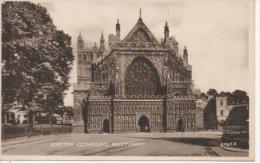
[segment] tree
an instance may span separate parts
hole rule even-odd
[[[62,106],[58,107],[55,111],[55,113],[60,115],[63,116],[65,114],[70,117],[72,117],[74,115],[74,111],[73,107],[69,106]]]
[[[229,114],[225,122],[226,126],[227,125],[242,126],[247,124],[247,121],[249,117],[249,109],[248,111],[247,106],[237,106],[233,108],[232,109]]]
[[[248,97],[246,92],[241,90],[236,90],[232,93],[234,100],[234,102],[237,104],[247,104],[249,101],[249,97]]]
[[[41,107],[46,109],[51,108],[56,108],[58,104],[62,104],[64,91],[69,88],[69,73],[72,69],[73,57],[71,45],[71,38],[62,31],[57,30],[45,8],[30,2],[4,2],[2,5],[2,72],[2,90],[3,104],[7,106],[15,102],[18,102],[25,106],[30,107],[33,102],[38,103]],[[46,99],[42,98],[47,95],[47,105],[46,103]]]
[[[222,95],[222,97],[227,95],[227,93],[223,91],[222,90],[219,94],[221,97]]]
[[[64,109],[64,113],[68,114],[67,115],[67,116],[72,117],[74,115],[74,111],[73,107],[69,106],[65,106]]]
[[[204,110],[204,125],[206,129],[216,129],[217,127],[217,123],[216,108],[216,99],[212,98],[214,99],[210,99]]]
[[[232,93],[228,92],[226,92],[226,94],[228,105],[232,105],[234,102],[234,98]]]
[[[205,99],[207,99],[208,98],[206,94],[205,93],[201,93],[200,98]]]
[[[228,92],[221,91],[219,95],[223,97],[227,97],[227,101],[228,105],[232,105],[234,102],[234,97],[232,93]]]
[[[215,97],[214,98],[218,96],[218,92],[214,89],[209,89],[207,93],[207,95],[211,96]]]

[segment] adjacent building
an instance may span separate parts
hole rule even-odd
[[[223,124],[227,118],[229,114],[229,113],[232,109],[235,106],[231,105],[228,105],[227,97],[225,96],[223,97],[219,96],[221,97],[216,97],[216,111],[217,119],[220,124]]]

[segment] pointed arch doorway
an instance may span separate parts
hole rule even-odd
[[[110,133],[110,126],[108,118],[107,120],[106,118],[103,122],[103,132],[108,133]]]
[[[177,132],[184,132],[184,123],[183,119],[180,118],[177,123]]]
[[[143,115],[143,116],[140,117],[138,121],[139,131],[142,132],[150,132],[150,126],[148,117]]]

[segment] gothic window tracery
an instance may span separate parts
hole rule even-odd
[[[126,77],[126,95],[157,95],[160,88],[160,85],[159,76],[156,70],[153,66],[146,58],[142,57],[137,57],[139,58],[134,59],[132,63],[129,66],[127,70]]]

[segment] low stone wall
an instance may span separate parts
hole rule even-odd
[[[45,135],[56,134],[60,134],[71,133],[72,131],[72,126],[56,125],[49,126],[49,124],[45,125],[35,125],[35,126],[30,128],[23,125],[10,126],[6,125],[2,125],[2,139],[9,139],[23,137],[27,136],[31,137],[32,136]]]

